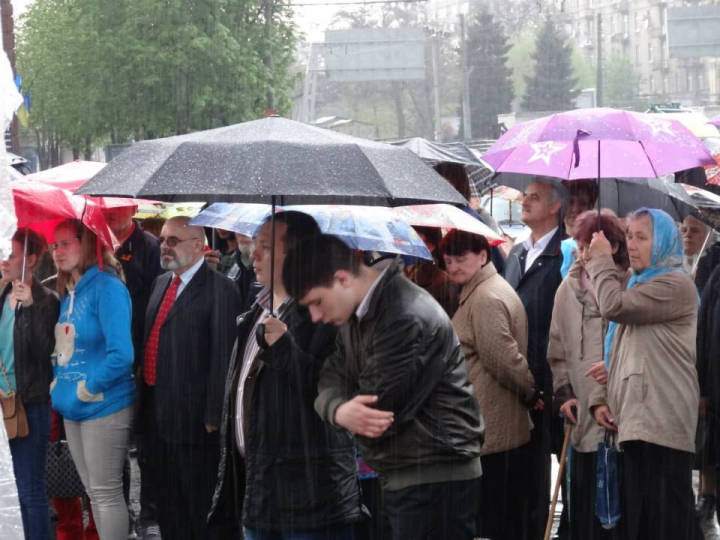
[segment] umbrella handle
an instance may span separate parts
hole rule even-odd
[[[270,287],[270,316],[274,318],[274,280],[275,258],[275,228],[276,197],[274,194],[271,198],[271,252],[270,256],[271,260]],[[264,325],[263,327],[263,342],[264,340]]]

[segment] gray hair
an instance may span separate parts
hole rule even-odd
[[[561,207],[558,216],[559,224],[563,224],[568,209],[570,196],[569,192],[565,186],[557,180],[541,177],[534,178],[532,183],[541,184],[550,187],[549,204],[552,205],[560,201]]]

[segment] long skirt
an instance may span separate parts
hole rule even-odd
[[[595,514],[596,488],[596,478],[597,452],[581,452],[573,450],[570,462],[570,493],[569,500],[570,538],[574,540],[619,540],[621,536],[618,531],[620,525],[608,530],[603,527]]]
[[[702,540],[702,535],[695,512],[695,504],[692,486],[692,470],[694,454],[640,441],[622,442],[621,478],[622,512],[621,525],[624,531],[624,540]]]

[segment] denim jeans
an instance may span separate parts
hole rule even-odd
[[[354,529],[353,525],[349,525],[319,530],[293,531],[261,531],[245,528],[244,533],[245,540],[355,540]]]
[[[128,531],[128,510],[123,495],[123,470],[127,454],[133,411],[133,407],[129,407],[104,417],[80,422],[64,420],[66,434],[71,453],[81,479],[91,500],[92,508],[100,538],[115,539],[127,538]]]
[[[28,421],[29,433],[27,437],[10,440],[10,447],[18,492],[24,531],[26,540],[50,540],[50,519],[46,483],[46,458],[48,441],[50,430],[50,404],[26,404],[25,408]]]

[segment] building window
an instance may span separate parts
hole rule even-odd
[[[651,23],[651,13],[649,10],[646,14],[644,22],[644,26],[647,30],[650,27]]]
[[[690,71],[688,69],[686,77],[686,88],[687,92],[692,92],[693,90],[693,86],[692,75]]]
[[[697,76],[697,87],[698,91],[706,90],[705,85],[705,78],[703,73],[699,72]]]
[[[629,32],[629,18],[627,14],[624,14],[623,17],[623,30],[624,34],[628,34]]]
[[[637,34],[638,33],[640,32],[642,23],[640,13],[639,11],[636,11],[634,15],[634,30]]]
[[[650,88],[650,92],[651,94],[655,94],[656,90],[655,81],[655,76],[653,75],[651,75],[649,81]]]
[[[662,80],[662,90],[663,94],[667,95],[669,91],[669,82],[668,77],[669,76],[665,75]]]
[[[650,44],[648,44],[648,62],[653,62],[653,46],[650,42]]]
[[[617,31],[616,24],[616,19],[614,15],[611,15],[611,26],[610,24],[611,35],[615,35]]]
[[[641,46],[637,45],[635,47],[635,64],[638,65],[640,64],[640,47]]]

